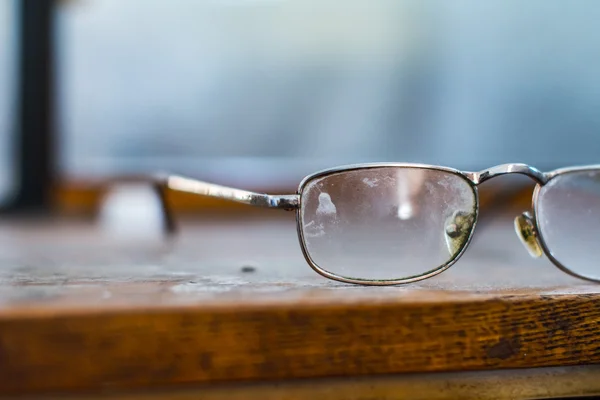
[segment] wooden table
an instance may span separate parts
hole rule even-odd
[[[243,221],[207,219],[185,225],[176,240],[165,240],[148,229],[122,237],[114,230],[91,229],[88,223],[57,220],[4,222],[0,227],[0,395],[72,395],[87,397],[159,398],[262,399],[536,398],[600,393],[600,356],[600,286],[566,276],[545,259],[531,260],[512,232],[511,221],[501,218],[481,225],[468,253],[453,267],[428,281],[396,287],[360,287],[329,281],[313,272],[305,262],[298,246],[292,212],[279,214],[280,219],[267,218],[268,212]]]

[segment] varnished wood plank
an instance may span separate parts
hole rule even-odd
[[[530,261],[505,224],[481,232],[470,253],[444,274],[421,283],[389,288],[365,288],[329,281],[315,274],[303,261],[295,237],[293,215],[288,220],[276,221],[262,219],[239,222],[205,223],[186,227],[177,241],[165,244],[158,238],[120,238],[81,226],[54,221],[46,226],[20,224],[0,227],[0,311],[0,393],[10,393],[106,389],[130,389],[171,385],[258,381],[417,372],[452,371],[600,363],[600,294],[597,286],[567,276],[546,261]],[[244,265],[252,265],[254,273],[242,272]]]
[[[209,400],[339,400],[467,400],[471,399],[484,400],[516,400],[600,395],[600,369],[596,366],[509,370],[487,372],[438,373],[349,378],[337,378],[237,384],[223,384],[191,388],[168,388],[131,392],[107,390],[101,394],[78,394],[74,396],[60,396],[60,398],[75,398],[85,400],[118,399],[125,400],[159,400],[163,399],[180,400],[202,399]],[[44,396],[29,398],[51,399],[56,397]]]
[[[511,299],[428,302],[387,301],[375,304],[325,302],[303,305],[250,305],[129,309],[83,313],[27,312],[0,317],[1,391],[5,392],[112,387],[135,387],[181,383],[300,378],[433,371],[442,371],[583,364],[600,362],[600,343],[596,324],[600,317],[600,303],[595,295],[567,295],[547,298],[539,296],[517,296]]]

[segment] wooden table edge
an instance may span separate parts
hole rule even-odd
[[[574,294],[544,296],[532,295],[484,296],[474,299],[412,302],[401,299],[376,302],[328,301],[271,303],[257,301],[239,305],[213,304],[198,306],[113,307],[101,309],[67,308],[57,309],[17,309],[0,311],[0,394],[111,388],[136,388],[168,385],[255,381],[343,376],[361,376],[406,373],[541,367],[600,363],[600,340],[597,324],[600,317],[600,295]]]

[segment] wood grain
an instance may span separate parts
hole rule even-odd
[[[165,244],[159,238],[135,237],[124,238],[82,225],[52,221],[44,225],[22,223],[0,227],[0,323],[0,394],[102,389],[107,390],[305,378],[362,376],[414,372],[455,371],[589,364],[600,363],[600,296],[598,286],[571,278],[545,261],[531,261],[513,238],[507,222],[482,232],[464,258],[442,275],[417,284],[388,288],[366,288],[331,282],[315,274],[303,261],[295,237],[293,217],[286,219],[206,222],[187,226],[178,240]]]
[[[0,326],[2,392],[104,387],[133,387],[187,383],[266,379],[279,379],[411,372],[485,369],[503,367],[526,367],[596,363],[600,361],[600,346],[597,329],[600,307],[590,296],[577,295],[552,298],[534,297],[468,302],[418,303],[394,302],[372,305],[317,304],[310,306],[261,306],[211,307],[135,310],[121,310],[117,312],[28,314],[2,318]]]

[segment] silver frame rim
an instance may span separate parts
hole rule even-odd
[[[474,234],[478,220],[479,214],[479,195],[477,186],[479,182],[475,178],[475,174],[461,171],[453,168],[423,164],[405,163],[370,163],[366,164],[355,164],[331,168],[319,171],[305,177],[300,183],[297,192],[299,199],[299,204],[296,210],[296,226],[301,249],[304,257],[307,262],[315,272],[327,278],[337,281],[347,283],[371,286],[389,286],[415,282],[430,278],[443,272],[456,263],[462,256],[470,244]],[[301,222],[302,200],[304,189],[308,183],[315,179],[341,172],[345,172],[366,169],[373,169],[375,168],[410,168],[423,169],[446,172],[455,175],[459,176],[467,182],[473,193],[475,198],[474,211],[475,209],[475,218],[468,237],[461,249],[454,257],[444,264],[421,275],[401,279],[379,280],[371,280],[351,278],[332,273],[318,266],[312,259],[307,249]]]
[[[596,165],[582,166],[562,168],[546,173],[547,180],[542,184],[539,183],[535,186],[532,198],[532,212],[533,220],[538,241],[546,257],[558,268],[571,276],[591,282],[600,283],[600,278],[591,278],[577,273],[567,267],[556,258],[552,253],[545,240],[540,226],[538,209],[539,203],[539,193],[545,185],[555,178],[573,173],[591,171],[600,171],[600,164]]]

